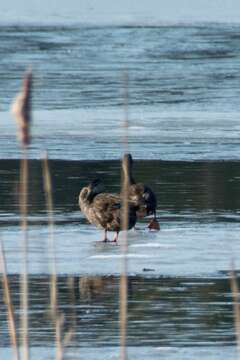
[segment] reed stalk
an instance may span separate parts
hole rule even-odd
[[[127,258],[128,248],[128,240],[127,236],[128,222],[128,206],[129,184],[128,182],[122,180],[122,200],[123,204],[122,223],[122,230],[123,228],[122,237],[121,253],[122,255],[122,266],[120,278],[120,287],[119,292],[120,304],[119,315],[120,337],[120,360],[127,360],[127,327],[128,305],[128,262]],[[124,152],[128,152],[128,128],[129,124],[128,113],[128,77],[127,72],[124,76],[124,125],[124,131],[123,144]]]
[[[57,305],[57,293],[56,270],[56,256],[55,251],[54,228],[53,207],[52,184],[50,172],[48,161],[48,157],[47,152],[42,161],[42,165],[44,185],[45,198],[46,202],[48,218],[49,236],[49,241],[48,246],[49,244],[50,262],[51,280],[50,282],[51,286],[50,290],[51,310],[55,312]]]
[[[22,150],[22,158],[20,166],[20,199],[19,201],[21,217],[21,227],[23,235],[23,246],[22,244],[23,259],[20,288],[21,294],[21,306],[22,312],[21,316],[22,334],[23,360],[29,360],[29,355],[28,320],[28,222],[27,218],[28,212],[28,183],[29,179],[28,158],[28,146],[30,142],[31,107],[32,72],[30,68],[25,74],[23,80],[22,87],[15,99],[12,105],[11,109],[16,121],[18,128],[17,134]]]
[[[236,275],[234,268],[234,265],[232,265],[232,269],[229,274],[230,280],[230,285],[232,294],[233,302],[234,321],[235,327],[236,345],[237,343],[238,358],[240,358],[240,307],[239,298],[240,294],[239,292],[239,288]]]
[[[53,204],[53,198],[52,183],[50,171],[49,166],[47,152],[43,159],[42,164],[44,185],[44,189],[47,209],[48,215],[49,237],[50,269],[51,274],[50,281],[50,303],[52,316],[55,326],[55,334],[56,356],[56,360],[63,360],[63,349],[64,347],[62,341],[62,330],[63,320],[62,320],[58,310],[58,300],[57,283],[56,258],[54,232]]]
[[[28,223],[27,218],[28,210],[27,212],[28,200],[28,185],[29,177],[28,160],[27,147],[23,145],[23,156],[21,161],[20,174],[20,189],[21,187],[20,196],[20,203],[21,221],[21,225],[23,236],[23,245],[22,249],[23,253],[23,259],[21,279],[20,286],[21,292],[21,304],[22,314],[21,318],[22,332],[22,336],[23,358],[25,360],[29,360],[29,339],[28,335],[29,317],[28,315],[29,311],[28,294],[29,290],[28,281]]]
[[[0,240],[0,260],[2,276],[2,280],[4,292],[4,297],[7,308],[8,316],[8,323],[9,333],[11,341],[11,345],[13,350],[15,360],[19,360],[19,352],[16,327],[15,314],[14,308],[11,297],[11,294],[7,272],[7,264],[6,260],[4,247],[1,238]]]

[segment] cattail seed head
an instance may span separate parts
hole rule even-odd
[[[31,99],[32,77],[32,72],[30,68],[25,74],[23,80],[22,87],[19,93],[16,97],[11,107],[11,111],[15,118],[18,128],[17,136],[21,144],[24,146],[28,145],[30,142],[30,134],[31,112]]]

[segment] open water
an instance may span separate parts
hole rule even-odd
[[[138,230],[129,232],[129,359],[236,359],[232,303],[228,275],[233,258],[239,270],[240,168],[240,24],[207,24],[194,25],[134,26],[38,25],[0,25],[0,228],[5,247],[11,286],[18,320],[20,311],[19,300],[19,276],[21,272],[22,250],[18,203],[20,150],[15,137],[15,125],[8,111],[12,100],[18,90],[25,67],[31,65],[34,73],[32,142],[29,151],[30,165],[29,239],[30,306],[30,340],[33,359],[54,358],[53,331],[49,314],[49,280],[48,229],[41,174],[41,159],[44,151],[48,149],[53,180],[56,253],[60,308],[65,316],[65,327],[73,329],[75,334],[66,350],[66,358],[117,359],[119,354],[118,315],[118,289],[121,266],[121,246],[100,245],[102,233],[86,222],[78,208],[78,196],[80,188],[96,177],[102,177],[109,191],[120,191],[120,159],[124,151],[124,72],[129,72],[129,126],[128,133],[129,149],[136,160],[134,170],[135,178],[150,185],[158,197],[158,215],[161,227],[159,234],[146,231],[147,219],[138,224]],[[1,295],[0,304],[0,358],[11,358],[5,308]]]

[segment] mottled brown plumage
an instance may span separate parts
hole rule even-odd
[[[117,241],[119,232],[122,230],[122,203],[121,198],[119,194],[107,193],[103,192],[104,188],[100,180],[95,180],[89,185],[81,190],[79,197],[79,202],[80,208],[90,223],[104,230],[104,237],[103,241],[107,242],[107,231],[115,231],[116,235],[113,241],[115,242]],[[136,220],[136,212],[137,208],[135,204],[129,202],[128,213],[128,230],[135,226]]]
[[[142,183],[136,183],[133,176],[132,172],[133,164],[133,160],[131,154],[124,154],[122,162],[123,178],[123,182],[128,189],[128,196],[130,201],[134,202],[138,209],[137,214],[137,218],[142,218],[149,215],[153,215],[153,218],[148,226],[150,229],[159,230],[160,228],[159,224],[156,217],[157,200],[155,195],[151,188],[146,185]]]

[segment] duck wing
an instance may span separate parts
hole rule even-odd
[[[97,195],[94,199],[93,205],[95,216],[98,220],[99,223],[103,228],[114,231],[121,231],[122,214],[122,210],[123,208],[122,204],[122,200],[119,194],[107,193],[102,193]],[[136,208],[135,203],[129,202],[128,215],[128,229],[131,229],[135,225],[136,221]]]
[[[121,224],[121,215],[120,211],[121,207],[121,200],[119,196],[120,195],[108,193],[102,193],[97,195],[94,199],[92,206],[93,212],[95,218],[99,224],[99,225],[105,229],[115,231],[119,231]]]

